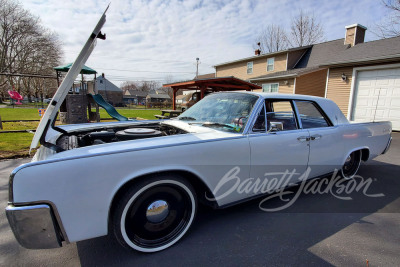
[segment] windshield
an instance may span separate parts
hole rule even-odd
[[[187,121],[191,124],[198,124],[207,127],[212,127],[219,130],[235,132],[242,132],[248,120],[250,114],[258,98],[257,96],[249,94],[239,93],[217,93],[209,95],[181,114],[177,119]]]

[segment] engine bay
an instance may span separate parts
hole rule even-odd
[[[187,133],[187,132],[179,128],[169,125],[157,123],[152,124],[137,125],[118,127],[103,127],[99,129],[94,129],[78,132],[62,134],[57,140],[56,145],[63,150],[70,150],[76,148],[102,144],[116,142],[140,139],[183,134]]]

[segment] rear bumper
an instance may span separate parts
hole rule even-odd
[[[60,233],[50,206],[45,204],[38,205],[16,207],[12,205],[7,206],[6,213],[9,223],[16,238],[20,245],[29,249],[40,249],[57,248],[62,246]]]
[[[389,150],[391,144],[392,138],[393,137],[390,137],[388,142],[383,152],[381,153],[384,154]]]

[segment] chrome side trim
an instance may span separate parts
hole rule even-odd
[[[10,205],[6,207],[6,214],[13,233],[20,245],[29,249],[44,249],[61,247],[61,239],[58,233],[56,224],[55,224],[51,209],[49,205],[42,204],[40,205],[17,207]]]
[[[392,137],[390,137],[386,146],[383,152],[381,153],[384,154],[389,150],[389,149],[391,145]]]
[[[205,143],[210,142],[216,142],[228,140],[232,140],[237,139],[246,138],[245,134],[238,134],[235,136],[227,137],[215,139],[208,140],[204,140],[188,141],[184,143],[177,143],[160,145],[155,147],[135,148],[125,149],[118,151],[113,151],[101,152],[87,155],[89,154],[75,156],[71,156],[66,158],[48,159],[40,161],[32,162],[27,163],[18,167],[17,166],[18,171],[24,168],[33,166],[37,166],[51,163],[64,161],[73,160],[84,158],[89,158],[101,156],[105,155],[109,155],[132,152],[148,150],[163,148],[188,145]]]
[[[25,167],[31,163],[25,163],[15,168],[11,173],[9,179],[9,186],[8,190],[9,196],[9,203],[13,203],[14,199],[12,198],[14,197],[13,192],[13,184],[14,178],[17,172]]]
[[[19,170],[15,169],[14,169],[10,175],[9,179],[8,194],[9,195],[8,198],[9,203],[13,203],[13,185],[14,177],[16,173]]]

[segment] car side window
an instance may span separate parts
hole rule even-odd
[[[265,124],[265,108],[263,105],[263,107],[259,113],[255,121],[252,131],[255,132],[264,132],[266,131]]]
[[[279,130],[284,131],[290,130],[294,130],[298,128],[297,125],[294,111],[290,100],[266,100],[267,122],[267,129],[270,130],[272,125],[279,125]]]
[[[329,127],[330,125],[328,121],[313,102],[305,101],[295,101],[298,111],[302,125],[303,129],[316,128],[325,127]]]

